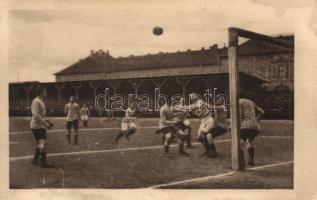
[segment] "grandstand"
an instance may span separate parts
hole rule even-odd
[[[31,100],[34,96],[34,90],[38,84],[46,87],[49,95],[46,103],[49,116],[59,116],[63,115],[64,106],[70,95],[76,96],[80,104],[85,103],[89,105],[93,116],[99,116],[104,114],[95,109],[93,96],[104,93],[105,88],[110,88],[110,94],[126,94],[130,93],[154,95],[154,88],[159,88],[160,92],[169,96],[173,94],[181,94],[186,95],[193,92],[202,94],[208,89],[217,88],[217,93],[228,96],[228,47],[219,48],[216,44],[205,49],[180,51],[167,53],[150,54],[141,56],[120,57],[116,58],[111,56],[109,51],[104,52],[103,50],[91,51],[90,55],[84,58],[55,74],[57,82],[44,83],[34,82],[10,83],[9,88],[10,105],[9,110],[10,116],[26,116],[30,114],[29,106]],[[256,103],[266,110],[265,118],[278,119],[293,119],[293,112],[294,102],[293,98],[294,82],[294,56],[293,52],[280,47],[270,45],[254,40],[249,40],[239,45],[239,51],[240,87],[252,92]],[[294,42],[294,36],[281,36],[276,37]],[[157,116],[157,113],[143,112],[143,116],[148,117]],[[117,115],[122,115],[118,111]]]

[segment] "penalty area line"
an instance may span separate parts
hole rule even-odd
[[[118,127],[116,128],[87,128],[79,129],[79,132],[91,131],[95,131],[110,130],[118,130],[122,128]],[[30,131],[23,131],[19,132],[9,132],[11,136],[12,135],[23,134],[28,134],[32,132]],[[64,132],[66,132],[66,129],[58,129],[54,130],[47,130],[47,133]],[[146,127],[139,127],[139,129],[154,129],[159,127],[157,126],[150,126]]]
[[[145,147],[138,147],[119,149],[118,149],[98,150],[82,151],[72,152],[56,153],[52,153],[47,155],[48,157],[52,157],[68,155],[76,155],[85,154],[104,153],[116,152],[131,151],[142,150],[155,149],[159,149],[163,147],[161,146],[149,146]],[[266,139],[275,139],[273,138],[282,139],[291,139],[294,137],[282,136],[262,136],[259,138]],[[11,156],[10,161],[13,161],[27,159],[33,158],[33,155],[29,155],[27,156],[16,157],[12,157]],[[219,140],[214,140],[215,143],[222,143],[229,142],[232,140],[230,139],[217,139]],[[174,144],[169,146],[174,147],[178,146],[178,144]],[[193,145],[198,145],[201,143],[193,143]],[[12,143],[10,142],[10,144],[14,144]],[[20,142],[15,142],[18,143]]]
[[[75,155],[86,154],[105,153],[119,152],[130,151],[144,150],[155,149],[161,149],[163,148],[162,144],[161,146],[154,146],[142,147],[138,147],[119,149],[100,150],[82,151],[73,152],[55,153],[47,154],[48,157],[55,157],[60,156]],[[21,160],[29,159],[33,158],[33,155],[30,155],[26,156],[16,157],[12,157],[11,156],[10,161],[14,161]],[[221,140],[215,140],[215,143],[219,143],[230,142],[230,139],[225,139]],[[179,145],[177,144],[172,144],[174,145],[170,145],[170,147],[176,147]],[[201,143],[193,143],[193,145],[198,145]]]
[[[189,183],[198,182],[202,182],[210,180],[224,177],[236,174],[239,171],[233,171],[225,173],[209,176],[202,177],[189,179],[180,181],[172,182],[164,184],[154,185],[147,188],[149,189],[158,189],[164,187],[172,186]],[[245,168],[246,171],[252,171],[264,169],[268,168],[281,166],[291,164],[295,162],[293,161],[285,161],[287,162],[283,162],[265,165],[260,166],[256,167]]]

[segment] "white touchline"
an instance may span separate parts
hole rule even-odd
[[[185,180],[179,181],[163,184],[156,185],[148,187],[150,189],[155,189],[163,187],[172,186],[189,183],[198,182],[208,181],[209,180],[223,177],[235,174],[236,173],[238,173],[235,171],[225,173],[216,175],[202,177],[189,179]],[[247,168],[244,170],[256,170],[268,168],[275,167],[279,166],[286,165],[293,163],[295,161],[288,161],[284,162],[276,163],[274,164],[264,165],[256,167]]]
[[[97,153],[107,153],[112,152],[131,151],[140,150],[155,149],[162,148],[162,146],[150,146],[146,147],[139,147],[120,149],[116,149],[102,150],[82,151],[72,152],[56,153],[52,153],[47,155],[47,156],[52,157],[68,155],[90,154]],[[10,161],[13,161],[27,159],[33,158],[32,154],[28,156],[14,157],[10,157]],[[268,139],[272,139],[276,137],[276,138],[283,139],[290,139],[294,137],[290,137],[284,136],[286,137],[276,136],[261,136],[261,138]],[[220,140],[215,140],[215,143],[220,143],[229,142],[232,140],[228,139],[218,139]],[[198,145],[201,143],[193,143],[193,145]],[[171,145],[171,147],[174,147],[178,145],[176,143],[175,145]]]
[[[118,130],[122,128],[119,127],[117,128],[87,128],[79,129],[80,132],[90,131],[107,130]],[[23,134],[31,134],[31,131],[22,131],[20,132],[10,132],[9,131],[10,135]],[[47,130],[47,133],[62,132],[66,132],[66,129],[58,129],[54,130]],[[139,127],[139,129],[154,129],[159,127],[157,125],[157,127],[155,126],[151,126],[147,127]]]
[[[159,149],[163,147],[161,146],[149,146],[147,147],[138,147],[121,149],[117,149],[101,150],[83,151],[74,152],[56,153],[52,153],[47,155],[48,157],[52,157],[70,155],[76,155],[85,154],[104,153],[118,152],[127,151],[145,150],[150,149]],[[11,156],[10,161],[22,160],[27,159],[33,158],[33,155],[28,155],[30,156],[12,157]],[[217,143],[221,143],[228,142],[231,140],[227,139],[222,139],[224,140],[218,140],[214,141]],[[179,145],[175,144],[173,145],[171,145],[171,147],[175,147]],[[201,143],[193,143],[193,145],[198,145]]]

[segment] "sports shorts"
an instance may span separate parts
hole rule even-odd
[[[227,131],[227,129],[220,127],[215,127],[211,128],[209,132],[211,133],[213,138],[215,138],[225,134]]]
[[[67,121],[66,128],[69,130],[73,128],[73,129],[77,130],[78,128],[78,120],[74,120],[72,121]]]
[[[240,129],[240,139],[245,140],[243,141],[249,140],[251,142],[259,135],[259,131],[255,129]]]
[[[35,139],[38,140],[42,139],[46,139],[46,129],[42,128],[38,129],[31,129],[32,132]]]

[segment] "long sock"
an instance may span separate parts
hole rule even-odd
[[[129,136],[135,133],[136,131],[136,129],[131,129],[127,132],[126,137],[129,141]]]
[[[184,145],[185,144],[181,143],[179,145],[179,153],[183,153],[184,151]]]
[[[40,156],[40,151],[38,147],[37,147],[34,154],[33,161],[32,160],[33,164],[37,164]]]
[[[38,159],[40,155],[40,151],[38,147],[37,147],[34,154],[34,158],[32,159],[37,160]]]
[[[245,165],[244,153],[242,149],[240,147],[239,149],[239,153],[240,167],[243,168],[244,168],[246,164]]]
[[[252,165],[253,163],[254,165],[254,150],[255,152],[254,147],[250,147],[247,149],[249,156],[249,158],[248,163]]]
[[[74,144],[77,145],[78,143],[78,135],[75,135],[74,138]]]
[[[188,146],[192,146],[191,141],[191,135],[187,135],[186,138],[186,142]]]
[[[71,136],[72,135],[68,134],[66,135],[68,144],[71,144]]]
[[[120,132],[117,136],[115,140],[117,142],[118,142],[120,138],[124,135],[123,131],[120,131]]]
[[[214,157],[218,156],[217,155],[217,153],[216,148],[214,143],[210,144],[208,142],[209,146],[209,153],[208,151],[209,155],[209,156]]]
[[[169,153],[169,145],[164,145],[164,153]]]
[[[204,138],[199,138],[198,141],[203,145],[205,149],[205,153],[208,153],[209,151],[209,145],[206,139]]]
[[[44,151],[42,152],[41,153],[41,167],[46,168],[53,168],[54,166],[47,163],[47,161],[46,152]]]
[[[187,130],[188,130],[188,134],[186,138],[186,142],[188,146],[192,146],[191,143],[191,127],[188,127]]]

